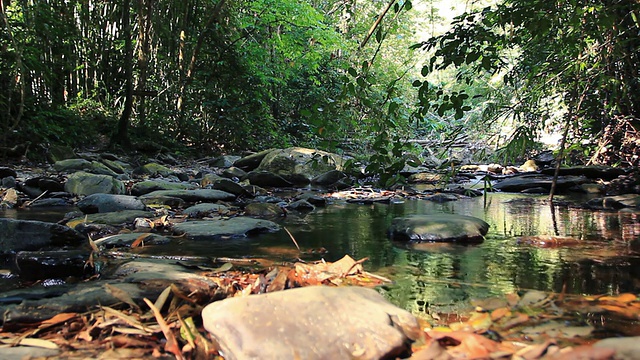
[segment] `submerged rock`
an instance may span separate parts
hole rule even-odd
[[[212,303],[202,310],[203,325],[220,346],[225,359],[247,359],[251,358],[282,359],[390,359],[409,357],[411,351],[410,343],[418,338],[420,331],[417,319],[408,312],[391,304],[374,290],[360,287],[335,287],[314,286],[238,298],[231,298]]]
[[[27,250],[38,250],[44,247],[54,246],[58,247],[70,245],[73,246],[78,246],[86,242],[86,238],[78,232],[66,226],[57,224],[38,221],[22,220],[16,220],[4,218],[0,218],[0,252],[6,253]]]
[[[185,234],[189,239],[196,240],[206,240],[215,239],[223,237],[243,237],[251,234],[263,232],[275,232],[280,230],[280,226],[273,222],[267,220],[244,217],[236,217],[228,219],[217,219],[197,221],[192,221],[175,224],[173,230],[176,235],[181,235]]]
[[[483,220],[470,216],[451,214],[431,214],[429,215],[414,215],[403,217],[393,219],[392,223],[389,229],[389,235],[392,239],[417,242],[482,242],[490,226]]]

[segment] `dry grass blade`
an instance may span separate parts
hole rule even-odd
[[[20,339],[0,339],[0,343],[7,344],[14,346],[18,346],[18,345],[22,346],[35,347],[49,349],[59,349],[58,345],[51,341],[42,339],[30,338],[22,338]]]
[[[105,284],[105,287],[108,292],[113,296],[119,300],[129,305],[136,310],[136,312],[140,313],[141,311],[140,307],[139,307],[127,292],[115,286],[109,284]]]
[[[114,316],[119,319],[122,320],[130,326],[138,329],[143,330],[149,333],[153,332],[152,330],[133,317],[127,315],[119,311],[109,307],[103,305],[102,309],[106,312],[104,313]]]
[[[300,250],[300,248],[297,242],[289,230],[285,227],[284,228],[284,229],[287,233],[291,239],[298,250],[299,252]]]
[[[146,298],[144,298],[145,303],[150,307],[167,341],[165,345],[165,350],[175,355],[177,360],[183,360],[184,358],[181,351],[177,341],[171,329],[164,319],[159,310],[154,305],[151,301]]]
[[[157,309],[161,310],[164,306],[168,298],[172,291],[172,286],[167,286],[169,287],[165,288],[155,301],[154,305]]]

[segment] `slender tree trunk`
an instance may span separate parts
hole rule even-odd
[[[179,114],[182,113],[184,106],[184,99],[187,87],[192,81],[195,70],[197,60],[207,32],[214,23],[218,21],[222,8],[227,0],[218,0],[218,2],[212,11],[209,19],[197,38],[196,44],[192,51],[188,66],[185,71],[185,36],[186,36],[184,30],[181,31],[180,36],[180,52],[179,65],[181,73],[181,84],[178,94],[177,109]]]
[[[137,63],[139,71],[137,86],[138,90],[146,90],[148,74],[148,65],[150,53],[151,21],[152,8],[154,1],[152,0],[138,0],[138,54]],[[137,112],[140,128],[145,129],[146,127],[146,97],[141,95],[138,99]]]
[[[130,0],[123,0],[122,19],[122,27],[125,39],[125,56],[124,60],[125,90],[125,99],[124,108],[119,119],[116,133],[114,135],[111,140],[111,145],[120,145],[127,149],[131,148],[131,143],[128,131],[133,105],[133,52],[131,35],[130,14]]]

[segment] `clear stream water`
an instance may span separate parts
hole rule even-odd
[[[633,242],[640,240],[640,211],[596,211],[567,206],[550,207],[543,196],[491,193],[486,202],[480,197],[444,203],[436,203],[424,200],[406,200],[402,203],[365,205],[338,202],[302,216],[291,215],[277,220],[291,232],[303,250],[324,248],[328,253],[321,255],[305,255],[302,259],[335,261],[348,254],[355,259],[369,258],[364,264],[366,269],[394,280],[392,284],[382,290],[392,302],[415,313],[431,308],[445,308],[469,299],[490,297],[527,289],[584,294],[640,292],[640,254],[634,251]],[[491,225],[484,243],[471,245],[449,244],[432,244],[421,250],[414,250],[388,240],[386,231],[393,218],[406,214],[452,213],[479,217]],[[151,255],[222,257],[245,257],[250,256],[278,261],[293,261],[300,255],[284,230],[273,234],[264,234],[237,240],[222,240],[214,242],[181,239],[172,244],[133,250]],[[581,241],[576,245],[544,249],[521,242],[522,236],[569,236]],[[0,212],[0,216],[55,221],[62,218],[61,210]]]

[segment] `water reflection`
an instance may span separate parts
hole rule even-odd
[[[419,200],[408,200],[401,203],[364,205],[340,203],[321,208],[307,215],[291,215],[279,221],[289,229],[303,250],[326,249],[329,253],[305,255],[303,259],[335,261],[347,254],[356,259],[368,257],[364,267],[393,279],[395,283],[381,290],[395,303],[415,313],[452,305],[464,300],[504,294],[526,289],[574,293],[600,293],[637,292],[640,287],[640,260],[632,248],[633,242],[640,240],[640,214],[636,211],[593,211],[571,206],[567,198],[564,205],[549,206],[545,196],[528,196],[496,193],[488,196],[486,206],[482,197],[442,203]],[[411,250],[390,241],[385,234],[393,218],[398,216],[431,213],[453,213],[478,217],[491,224],[484,243],[476,245],[435,244],[422,251]],[[281,232],[238,240],[194,241],[180,238],[170,245],[149,246],[132,250],[137,253],[155,255],[218,257],[226,256],[237,257],[254,256],[279,261],[294,261],[300,256],[286,232]],[[517,241],[521,236],[568,236],[579,240],[579,244],[568,247],[539,248]],[[57,213],[39,212],[5,213],[5,216],[56,221],[63,216],[59,209]]]
[[[639,236],[638,212],[608,212],[587,210],[567,205],[549,206],[544,196],[524,196],[508,194],[491,194],[484,208],[482,198],[468,199],[442,204],[418,200],[395,204],[354,205],[350,204],[335,205],[311,214],[305,218],[305,226],[289,227],[302,247],[326,247],[330,252],[325,258],[332,261],[347,253],[355,258],[369,257],[368,268],[394,279],[395,284],[386,288],[384,293],[395,303],[415,312],[429,308],[445,306],[472,298],[481,298],[529,289],[575,293],[614,293],[624,291],[637,291],[640,277],[640,260],[630,248],[630,242]],[[386,239],[386,229],[395,216],[429,213],[454,213],[478,217],[488,222],[491,226],[485,242],[479,245],[435,244],[424,251],[409,250]],[[570,247],[540,248],[518,242],[519,237],[537,235],[566,236],[575,238],[581,242]],[[278,243],[279,234],[275,234],[259,239],[263,247]]]

